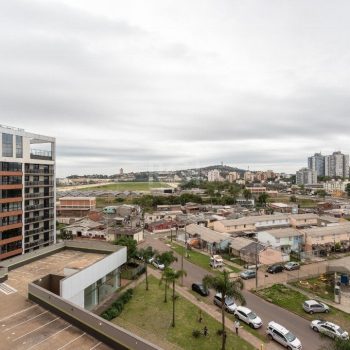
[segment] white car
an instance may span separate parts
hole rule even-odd
[[[254,312],[248,308],[243,306],[238,306],[235,311],[234,314],[237,318],[246,323],[252,328],[259,328],[263,325],[261,318],[257,316]]]
[[[155,260],[152,261],[152,265],[157,268],[161,270],[164,270],[165,269],[165,265],[159,261],[155,259]]]
[[[237,307],[237,306],[235,303],[233,298],[227,297],[225,299],[224,305],[224,309],[228,312],[233,314],[235,311]],[[222,295],[221,293],[217,293],[214,297],[214,301],[213,299],[214,304],[220,307],[221,309],[222,303]]]
[[[339,338],[344,340],[348,340],[349,336],[348,332],[344,331],[341,327],[333,323],[325,321],[319,320],[313,320],[310,325],[313,330],[317,332],[319,332],[328,336],[334,339]]]
[[[295,335],[285,328],[277,323],[273,321],[271,321],[268,325],[266,332],[269,338],[274,340],[279,343],[285,347],[289,350],[301,350],[302,346],[300,341]]]

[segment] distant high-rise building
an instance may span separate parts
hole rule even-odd
[[[120,175],[123,175],[124,173],[123,168],[120,168]]]
[[[223,179],[220,174],[219,170],[215,169],[208,172],[208,181],[210,182],[219,181],[223,181]]]
[[[227,180],[231,183],[239,179],[240,177],[239,173],[237,172],[230,172],[227,177]]]
[[[296,172],[296,184],[299,185],[308,185],[317,184],[317,172],[314,170],[306,168],[303,168]]]
[[[308,168],[312,170],[316,171],[318,176],[325,176],[325,156],[324,156],[320,153],[315,153],[314,156],[309,157],[308,160]]]
[[[333,154],[331,155],[325,156],[325,176],[328,176],[333,178],[336,177],[340,177],[349,178],[349,155],[342,154],[340,151],[336,151],[338,152],[333,152]]]
[[[25,253],[51,245],[56,242],[55,176],[55,138],[26,132],[22,129],[14,128],[0,125],[0,256],[1,260]]]

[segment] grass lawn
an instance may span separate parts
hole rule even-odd
[[[151,188],[170,187],[168,184],[160,182],[119,182],[121,183],[116,183],[99,186],[79,189],[79,191],[105,190],[122,191],[149,191]]]
[[[211,268],[209,264],[210,262],[210,257],[207,255],[194,250],[190,250],[189,252],[188,250],[189,257],[187,258],[185,257],[186,259],[194,264],[199,266],[213,273],[215,273],[219,271]],[[175,243],[168,242],[171,246],[172,249],[179,254],[182,255],[184,250],[183,246],[179,245]],[[241,270],[233,266],[226,264],[225,263],[225,268],[229,269],[232,272],[237,273],[241,272]]]
[[[316,295],[324,299],[328,299],[329,300],[334,301],[334,292],[333,287],[330,282],[329,279],[335,280],[333,275],[328,275],[330,276],[325,276],[324,279],[319,277],[313,278],[308,279],[300,281],[292,282],[290,284],[298,288],[305,290],[305,291]]]
[[[203,319],[202,323],[198,323],[199,309],[181,296],[176,300],[176,328],[171,327],[172,315],[172,303],[169,297],[168,303],[163,303],[164,293],[164,286],[159,286],[159,281],[154,277],[150,275],[149,282],[149,292],[145,291],[144,282],[135,288],[133,297],[129,303],[125,305],[125,308],[119,317],[113,320],[113,322],[125,328],[133,331],[138,330],[142,330],[140,335],[156,343],[157,341],[164,346],[165,342],[176,344],[177,346],[186,350],[209,350],[220,349],[221,345],[221,337],[216,335],[216,331],[221,328],[221,324],[206,313],[202,312]],[[253,350],[254,348],[243,339],[236,336],[229,330],[227,340],[227,349]],[[207,326],[210,336],[195,338],[191,335],[194,329],[203,330],[203,326]],[[169,294],[172,292],[169,288]]]
[[[273,286],[259,291],[258,295],[278,306],[282,307],[299,315],[311,321],[318,318],[333,322],[344,328],[345,330],[350,331],[350,315],[344,312],[334,308],[330,307],[331,310],[329,314],[318,314],[310,315],[305,312],[302,308],[302,303],[309,298],[297,291],[295,291],[281,284],[277,284]]]

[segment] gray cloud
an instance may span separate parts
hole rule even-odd
[[[350,25],[346,16],[350,5],[345,1],[337,1],[336,7],[325,1],[278,4],[268,1],[263,4],[258,0],[246,3],[223,0],[214,3],[208,0],[176,1],[135,0],[127,4],[121,0],[109,1],[76,0],[34,1],[14,0],[3,3],[0,15],[0,103],[1,123],[25,128],[32,131],[57,137],[59,175],[97,171],[113,173],[121,166],[128,170],[201,166],[221,162],[246,167],[292,171],[305,164],[306,156],[316,151],[331,152],[337,148],[349,153],[350,71],[350,52],[347,35]]]

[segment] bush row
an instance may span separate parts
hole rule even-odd
[[[109,321],[119,316],[123,310],[124,309],[124,305],[130,301],[133,295],[133,289],[128,289],[115,301],[112,303],[111,307],[104,312],[104,313],[100,316]]]

